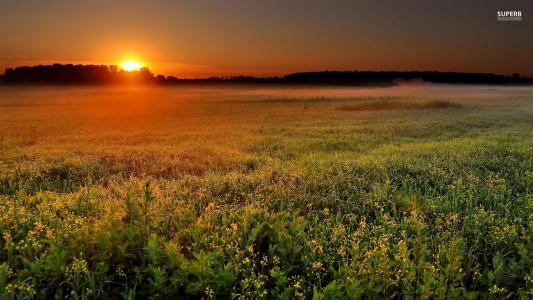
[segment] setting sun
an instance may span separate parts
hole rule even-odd
[[[124,70],[129,72],[136,71],[140,70],[142,68],[142,64],[138,61],[125,61],[120,64],[120,67]]]

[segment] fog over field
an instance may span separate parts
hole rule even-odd
[[[61,86],[0,86],[0,105],[40,105],[81,103],[94,104],[110,103],[124,101],[135,103],[142,99],[155,105],[166,102],[193,101],[199,102],[206,101],[241,101],[274,100],[273,102],[284,100],[326,100],[361,100],[365,97],[403,97],[407,99],[430,97],[469,101],[482,100],[486,102],[507,98],[511,101],[518,96],[530,97],[533,90],[532,86],[454,85],[425,83],[401,85],[393,87],[336,87],[306,86],[224,85],[201,85],[160,87],[156,86],[73,86],[69,87]]]

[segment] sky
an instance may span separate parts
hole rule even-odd
[[[126,59],[140,60],[155,73],[190,78],[244,74],[259,76],[281,75],[299,71],[343,70],[428,70],[533,75],[533,0],[321,0],[198,0],[182,1],[174,0],[130,1],[114,0],[0,0],[0,72],[7,67],[56,63],[117,64]],[[521,10],[523,21],[505,22],[496,20],[499,10]]]

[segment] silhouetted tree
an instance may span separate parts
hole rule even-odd
[[[76,65],[68,64],[64,65],[58,64],[44,66],[40,65],[31,67],[26,66],[6,69],[5,73],[2,77],[2,81],[7,83],[26,84],[40,83],[45,84],[108,84],[128,82],[150,83],[154,81],[154,75],[146,68],[142,68],[141,70],[128,72],[121,69],[116,66],[98,65]]]

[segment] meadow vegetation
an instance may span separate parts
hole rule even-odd
[[[219,88],[25,88],[0,88],[0,297],[11,299],[44,298],[96,299],[100,298],[147,299],[205,298],[282,299],[405,298],[409,299],[516,298],[533,298],[532,220],[533,182],[533,91],[529,89],[411,89],[399,88],[325,92],[311,89],[300,95],[292,89],[267,90]]]

